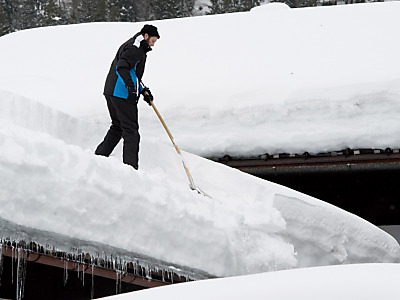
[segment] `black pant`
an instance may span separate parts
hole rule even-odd
[[[124,141],[123,148],[123,163],[130,165],[136,169],[138,168],[138,157],[140,137],[138,130],[139,130],[138,119],[138,112],[136,100],[125,100],[117,97],[109,96],[105,96],[112,124],[103,141],[98,146],[95,152],[95,154],[108,157],[117,145],[122,137]]]

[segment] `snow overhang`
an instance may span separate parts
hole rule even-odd
[[[64,272],[74,271],[96,276],[117,280],[146,288],[214,277],[204,272],[159,260],[126,250],[95,242],[82,240],[51,232],[27,227],[0,218],[1,256],[6,256],[18,261],[31,262],[64,269]]]

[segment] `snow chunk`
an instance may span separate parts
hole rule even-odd
[[[285,11],[290,10],[290,8],[287,4],[279,2],[274,2],[272,3],[262,4],[262,5],[254,7],[249,11],[252,13],[262,13],[272,11]]]

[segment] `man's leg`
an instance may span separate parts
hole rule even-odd
[[[126,100],[114,97],[112,97],[113,103],[117,113],[121,125],[122,131],[122,136],[124,140],[123,149],[123,163],[130,165],[136,169],[138,169],[138,158],[140,137],[139,132],[137,103],[133,100]]]
[[[111,119],[112,124],[106,135],[101,143],[100,143],[95,151],[95,155],[100,155],[108,157],[112,152],[116,146],[119,142],[122,136],[122,130],[121,123],[119,119],[111,97],[109,96],[105,96],[107,101],[107,105]]]

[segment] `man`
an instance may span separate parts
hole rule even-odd
[[[150,91],[140,82],[143,75],[146,61],[147,53],[153,49],[151,48],[160,37],[157,28],[151,25],[144,25],[140,32],[135,35],[125,43],[121,45],[111,65],[105,84],[104,93],[112,124],[105,137],[95,151],[95,155],[100,155],[108,157],[112,152],[122,137],[124,141],[123,146],[123,163],[130,165],[135,169],[138,170],[138,157],[140,137],[139,132],[137,102],[142,93],[145,101],[149,104],[154,99]]]

